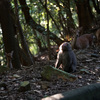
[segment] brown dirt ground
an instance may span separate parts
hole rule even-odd
[[[43,54],[45,55],[40,56],[39,59],[34,66],[23,66],[21,70],[13,70],[3,73],[5,74],[0,75],[0,82],[2,82],[6,83],[6,88],[2,87],[0,87],[0,100],[39,100],[44,97],[52,95],[58,93],[63,92],[74,89],[87,85],[94,83],[100,82],[100,54],[99,49],[90,48],[85,50],[79,51],[81,50],[76,50],[74,51],[77,57],[77,63],[78,63],[77,67],[77,71],[75,73],[71,73],[77,76],[78,78],[75,82],[66,81],[59,79],[56,81],[55,82],[52,78],[52,81],[48,81],[44,80],[43,79],[41,76],[41,72],[44,66],[46,65],[50,65],[54,66],[56,60],[52,54],[52,60],[49,61],[48,62],[46,53]],[[31,90],[23,92],[18,92],[19,86],[20,86],[20,82],[22,82],[23,81],[28,81],[30,82]],[[43,58],[45,60],[40,60]],[[84,69],[82,72],[81,69]],[[18,75],[18,77],[15,76]]]

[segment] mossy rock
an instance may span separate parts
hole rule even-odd
[[[45,79],[49,81],[56,80],[62,78],[60,79],[66,80],[73,81],[77,79],[78,78],[74,75],[61,70],[51,66],[47,65],[48,66],[44,66],[44,68],[41,74],[44,80]]]
[[[24,81],[20,83],[20,88],[18,90],[19,92],[23,92],[27,91],[31,89],[29,81]]]

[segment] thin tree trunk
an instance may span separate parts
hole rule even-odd
[[[48,51],[49,61],[51,59],[51,55],[50,46],[50,39],[49,34],[50,36],[49,31],[49,15],[47,11],[46,15],[47,13],[47,39]],[[47,9],[47,0],[45,0],[45,5]]]
[[[70,8],[70,1],[68,0],[58,1],[60,0],[55,0],[56,3],[59,8],[60,9],[58,13],[59,17],[59,22],[63,30],[65,42],[67,39],[67,42],[69,38],[73,35],[71,31],[70,32],[70,28],[76,29],[75,28],[75,26],[74,21],[72,17],[72,14]],[[66,14],[66,20],[64,17],[62,13],[62,11],[63,9]],[[60,4],[60,2],[63,3],[64,10]]]
[[[70,8],[70,0],[67,0],[63,2],[63,4],[65,7],[67,18],[67,26],[71,28],[75,29],[75,26],[74,21],[72,17],[72,14]]]
[[[46,10],[47,13],[48,11],[48,14],[51,18],[55,25],[61,35],[63,35],[61,33],[61,31],[58,24],[56,22],[51,13],[45,5],[44,6],[42,0],[39,0],[42,5]],[[62,36],[62,37],[63,37],[64,36]]]
[[[17,23],[20,37],[21,39],[21,45],[23,49],[23,50],[28,58],[28,62],[30,66],[31,65],[34,64],[34,60],[28,46],[26,42],[25,37],[24,37],[22,28],[19,21],[18,11],[18,7],[17,0],[14,0],[15,6],[15,10]]]
[[[60,23],[62,27],[66,34],[67,31],[66,28],[66,23],[67,23],[62,13],[61,12],[61,7],[58,0],[55,0],[56,3],[59,8],[60,9],[58,13],[59,17],[59,23]]]
[[[70,8],[70,0],[66,0],[62,2],[64,3],[63,4],[65,8],[66,13],[67,25],[68,31],[68,35],[71,36],[73,35],[71,31],[70,32],[70,28],[76,29],[75,28],[75,26],[74,21],[72,17],[72,14]]]

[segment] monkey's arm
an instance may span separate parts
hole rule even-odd
[[[57,59],[55,64],[55,68],[58,68],[62,62],[62,56],[61,58],[62,54],[59,52],[57,56]]]
[[[71,66],[72,72],[76,71],[77,61],[76,57],[73,51],[71,56],[72,58],[72,65]]]

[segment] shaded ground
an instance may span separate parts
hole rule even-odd
[[[44,66],[46,65],[50,65],[54,66],[55,61],[56,61],[53,56],[52,59],[54,60],[47,61],[46,58],[46,54],[40,57],[45,59],[44,60],[38,61],[36,62],[35,66],[26,67],[22,67],[22,69],[20,70],[12,70],[1,75],[0,76],[0,82],[2,82],[6,84],[6,86],[0,86],[0,100],[39,100],[44,97],[52,95],[57,93],[64,92],[70,90],[87,85],[98,82],[100,82],[100,54],[99,49],[94,50],[94,48],[90,49],[89,49],[81,51],[78,50],[77,52],[75,49],[75,54],[76,52],[78,66],[77,67],[77,72],[73,73],[71,73],[75,75],[79,78],[74,82],[64,81],[60,79],[56,81],[53,80],[49,82],[50,81],[43,80],[41,76],[41,72]],[[23,81],[28,81],[30,82],[31,90],[24,92],[19,92],[18,90],[20,86],[20,82],[22,82]]]

